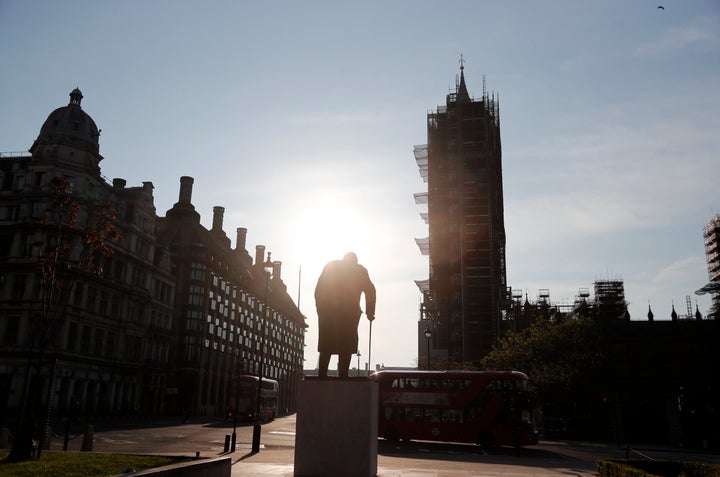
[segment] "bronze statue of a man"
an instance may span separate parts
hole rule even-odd
[[[364,293],[366,314],[369,321],[375,320],[376,289],[369,277],[367,269],[359,264],[355,253],[349,252],[340,260],[330,261],[324,268],[318,280],[315,290],[315,297],[319,326],[318,350],[320,354],[319,359],[319,377],[326,377],[330,359],[332,354],[338,354],[338,374],[340,378],[347,378],[351,357],[358,349],[358,335],[357,330],[362,310],[360,306],[360,295]]]

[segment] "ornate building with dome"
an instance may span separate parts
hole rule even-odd
[[[12,428],[18,419],[32,420],[36,429],[72,416],[205,414],[223,416],[229,402],[228,388],[237,374],[260,374],[280,382],[279,410],[294,409],[296,382],[302,374],[305,319],[286,291],[280,275],[280,262],[275,262],[266,276],[261,247],[254,263],[245,248],[245,231],[239,228],[234,249],[222,229],[222,207],[215,207],[212,230],[204,228],[191,202],[192,178],[182,177],[179,202],[161,218],[155,210],[152,181],[131,188],[120,177],[109,183],[101,176],[100,130],[81,105],[83,94],[75,88],[68,104],[49,113],[28,153],[0,153],[0,427]],[[105,241],[110,253],[92,256],[92,263],[84,262],[88,229],[97,222],[97,210],[104,210],[106,227],[120,238]],[[69,223],[64,207],[73,204],[75,214]],[[49,250],[57,251],[53,258],[42,255]],[[61,192],[54,186],[59,182],[66,185]]]

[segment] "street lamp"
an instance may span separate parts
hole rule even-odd
[[[234,389],[235,395],[233,415],[233,429],[231,441],[231,446],[230,451],[235,453],[236,447],[236,440],[237,436],[236,432],[237,426],[237,417],[239,402],[239,374],[237,367],[237,355],[234,360],[233,369],[233,375],[231,376],[231,380],[235,379],[234,380]]]
[[[424,335],[427,341],[427,369],[430,370],[430,341],[432,337],[432,333],[429,327],[426,327],[425,332],[424,330]]]
[[[274,265],[271,259],[271,253],[268,251],[267,259],[263,264],[263,270],[265,274],[266,284],[264,306],[264,314],[265,322],[262,326],[260,345],[260,363],[258,373],[255,421],[253,428],[252,449],[250,450],[254,453],[258,453],[260,449],[261,428],[260,419],[262,384],[263,379],[265,352],[265,330],[269,322],[269,308],[268,304],[270,279],[273,271]]]
[[[359,378],[360,374],[360,360],[361,354],[359,348],[357,351],[357,362],[358,360],[357,369],[357,375]]]

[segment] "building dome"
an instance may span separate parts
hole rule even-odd
[[[70,94],[70,100],[69,105],[55,109],[47,118],[40,131],[36,144],[54,144],[61,143],[89,151],[95,154],[99,154],[99,138],[100,132],[92,118],[81,109],[81,102],[83,95],[79,89],[75,88]]]

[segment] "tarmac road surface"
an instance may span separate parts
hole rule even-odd
[[[624,458],[627,450],[602,444],[558,442],[543,441],[538,445],[520,449],[504,448],[485,450],[477,446],[458,444],[419,442],[390,443],[381,439],[378,444],[378,477],[587,477],[596,475],[596,460],[604,458]],[[295,414],[262,425],[260,452],[253,454],[251,448],[253,425],[243,423],[235,428],[237,438],[235,452],[224,453],[225,436],[233,433],[233,423],[209,419],[192,419],[188,424],[179,421],[147,422],[136,420],[130,422],[98,422],[95,427],[93,451],[147,454],[182,455],[209,457],[227,456],[232,459],[232,476],[256,477],[265,476],[293,477],[295,430]],[[645,455],[654,458],[720,461],[717,455],[701,453],[688,456],[684,450],[644,449]],[[80,450],[82,435],[70,442],[69,450]],[[62,450],[62,441],[53,441],[53,450]]]

